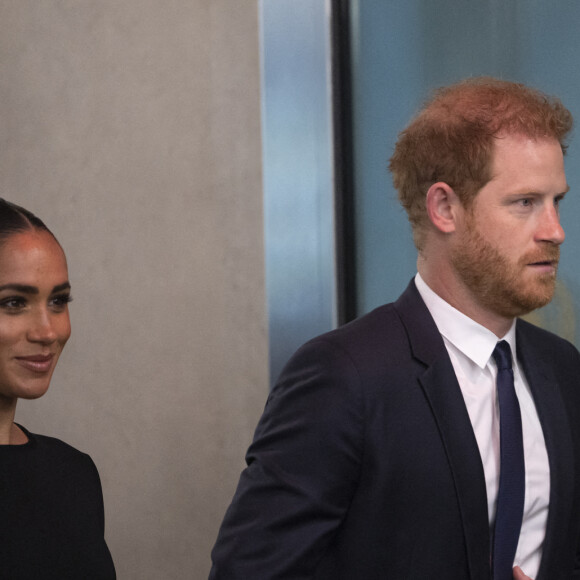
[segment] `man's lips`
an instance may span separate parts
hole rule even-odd
[[[526,264],[533,268],[535,272],[544,273],[555,274],[557,270],[558,264],[557,260],[552,261],[548,260],[546,261],[540,261]]]
[[[37,355],[21,356],[15,357],[19,364],[24,367],[31,371],[39,373],[43,373],[49,371],[52,365],[53,360],[55,355],[51,353],[46,355]]]
[[[548,248],[544,248],[540,251],[529,252],[527,255],[523,257],[523,263],[528,266],[533,267],[540,270],[553,271],[557,269],[559,261],[560,253],[559,247],[552,247]]]

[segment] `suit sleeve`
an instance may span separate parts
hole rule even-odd
[[[265,580],[269,578],[298,580],[312,578],[317,566],[346,512],[356,488],[363,449],[363,415],[358,373],[347,353],[326,340],[315,340],[302,347],[289,363],[271,394],[246,457],[247,467],[242,473],[235,495],[223,522],[212,555],[213,565],[209,580]]]
[[[580,580],[580,538],[578,534],[576,534],[576,551],[573,570],[571,576],[571,580]]]

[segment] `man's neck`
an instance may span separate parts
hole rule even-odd
[[[417,269],[425,283],[441,298],[457,310],[494,333],[498,338],[502,338],[509,330],[513,323],[514,318],[507,318],[491,311],[480,305],[467,288],[455,282],[456,278],[451,273],[447,273],[442,265],[430,267],[427,262],[419,256],[417,263]]]

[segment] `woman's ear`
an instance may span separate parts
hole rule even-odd
[[[454,191],[446,182],[437,182],[430,187],[426,195],[426,208],[430,220],[437,229],[444,233],[450,233],[456,230],[457,207],[461,207],[461,203]]]

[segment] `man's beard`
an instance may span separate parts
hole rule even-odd
[[[526,265],[541,262],[559,262],[559,246],[546,242],[544,247],[524,255],[514,264],[510,260],[480,234],[472,220],[468,231],[463,237],[462,243],[453,251],[452,262],[460,278],[480,305],[488,310],[510,319],[528,313],[549,303],[553,296],[556,278],[555,273],[535,273]]]

